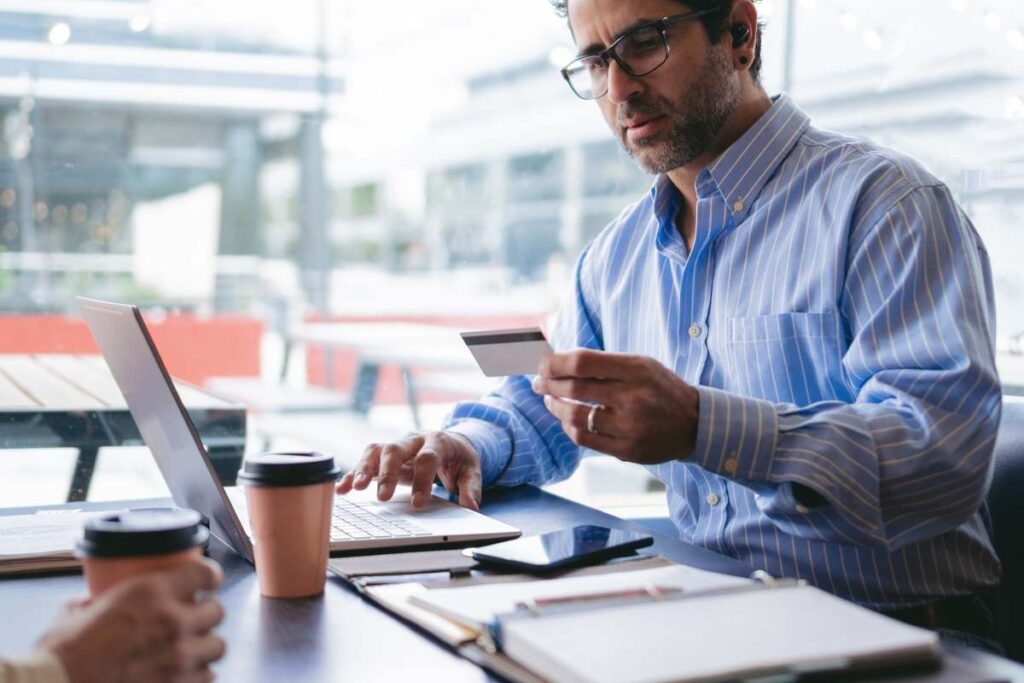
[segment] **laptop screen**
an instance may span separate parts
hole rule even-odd
[[[210,519],[210,532],[251,562],[253,558],[251,543],[232,508],[209,460],[207,453],[158,353],[137,307],[79,297],[76,301],[126,401],[135,423],[152,453],[177,505],[196,510]]]

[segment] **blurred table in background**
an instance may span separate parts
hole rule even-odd
[[[325,322],[305,324],[294,330],[287,341],[287,356],[296,346],[317,347],[324,351],[325,376],[328,387],[334,382],[331,351],[351,351],[356,357],[356,368],[352,382],[349,409],[365,415],[373,404],[382,367],[393,366],[399,369],[406,397],[416,429],[422,428],[419,408],[421,392],[430,391],[464,396],[481,395],[496,384],[495,380],[484,377],[459,335],[460,330],[452,327],[404,322]],[[287,372],[287,363],[282,374]]]
[[[100,447],[135,446],[144,444],[121,393],[101,356],[92,355],[26,354],[0,354],[0,448],[13,449],[77,448],[78,456],[67,496],[69,502],[86,500]],[[233,483],[244,452],[246,433],[245,407],[225,401],[183,382],[175,381],[176,388],[207,449],[218,476],[227,484]]]

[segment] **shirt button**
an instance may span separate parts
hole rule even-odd
[[[720,501],[719,496],[714,493],[707,494],[706,501],[710,507],[717,506]]]
[[[742,199],[737,199],[734,204],[733,207],[734,212],[741,212],[745,209],[745,205]]]
[[[694,323],[689,327],[688,334],[692,339],[696,339],[700,337],[702,333],[702,329],[700,325]]]
[[[727,474],[731,475],[735,475],[738,465],[736,458],[729,458],[724,464],[724,469]]]

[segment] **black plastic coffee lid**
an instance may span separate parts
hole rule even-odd
[[[119,513],[91,519],[85,523],[83,536],[77,544],[78,555],[89,557],[130,557],[168,554],[206,545],[209,539],[209,530],[201,524],[201,515],[194,510],[179,508],[149,508]]]
[[[333,456],[312,452],[283,452],[259,454],[247,457],[238,475],[239,483],[247,485],[278,487],[300,486],[318,484],[329,481],[335,481],[340,477],[341,469],[335,466]]]

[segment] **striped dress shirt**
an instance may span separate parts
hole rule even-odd
[[[623,211],[585,250],[576,264],[573,296],[560,311],[550,335],[555,349],[587,348],[650,356],[698,389],[700,403],[695,452],[688,458],[647,468],[666,485],[669,510],[681,539],[736,558],[774,575],[802,579],[842,597],[879,610],[906,607],[941,597],[973,593],[998,585],[1000,569],[980,511],[987,488],[1002,398],[994,363],[994,307],[988,256],[973,226],[945,185],[912,160],[870,143],[817,129],[791,100],[781,95],[760,119],[697,177],[696,240],[689,251],[673,223],[682,197],[665,176],[657,178],[649,194]],[[585,452],[573,443],[530,387],[530,377],[510,377],[488,397],[457,405],[445,427],[468,438],[481,456],[485,485],[541,484],[569,477]]]

